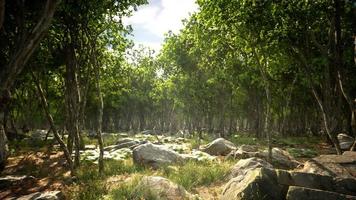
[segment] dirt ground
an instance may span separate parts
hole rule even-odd
[[[63,157],[63,153],[59,152],[44,153],[44,152],[32,152],[26,152],[21,155],[13,156],[8,159],[8,163],[5,168],[1,175],[3,177],[9,175],[16,176],[16,175],[20,176],[24,175],[33,176],[33,178],[29,178],[22,182],[18,185],[14,185],[11,187],[3,191],[0,191],[0,199],[6,199],[12,197],[16,197],[36,192],[59,190],[61,190],[65,184],[65,181],[70,179],[70,172],[64,167],[65,161]]]

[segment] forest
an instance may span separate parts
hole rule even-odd
[[[196,0],[199,9],[183,21],[183,27],[179,32],[167,31],[160,52],[132,41],[133,27],[123,21],[149,2],[145,0],[0,0],[0,199],[170,199],[206,199],[237,200],[262,199],[313,200],[356,199],[356,0]]]

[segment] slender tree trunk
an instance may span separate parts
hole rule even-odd
[[[97,135],[100,153],[99,156],[99,173],[102,175],[104,172],[104,163],[103,158],[104,152],[103,148],[102,129],[103,108],[104,107],[103,100],[100,83],[100,72],[99,67],[96,63],[96,82],[98,101],[98,116]]]
[[[0,31],[1,29],[4,21],[5,11],[5,0],[0,0]]]
[[[76,175],[75,174],[73,166],[73,162],[71,158],[71,155],[68,150],[64,142],[60,137],[58,133],[58,131],[54,123],[54,121],[52,116],[50,113],[48,104],[45,96],[39,81],[32,72],[32,76],[37,88],[39,96],[40,96],[42,106],[45,113],[47,119],[50,124],[51,128],[50,128],[53,132],[55,138],[60,145],[61,148],[64,153],[65,157],[67,161],[72,175]]]
[[[342,153],[339,143],[337,140],[337,139],[331,132],[329,125],[330,125],[330,121],[328,117],[324,107],[318,95],[314,89],[313,88],[313,93],[317,101],[322,113],[323,121],[325,129],[326,132],[329,138],[334,145],[336,150],[337,154],[341,155]]]
[[[67,109],[69,119],[67,119],[67,126],[69,134],[68,138],[70,142],[67,144],[72,144],[71,139],[74,141],[75,156],[74,163],[77,168],[80,164],[80,148],[79,125],[79,108],[80,96],[79,91],[76,70],[77,72],[77,66],[74,47],[70,44],[67,48],[66,67],[66,91]]]

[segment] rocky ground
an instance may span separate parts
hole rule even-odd
[[[99,152],[94,139],[87,138],[87,144],[81,152],[82,165],[78,170],[78,175],[74,178],[70,177],[65,165],[62,154],[57,152],[58,146],[38,148],[38,144],[22,151],[14,151],[0,179],[0,199],[152,199],[286,199],[290,200],[297,199],[356,199],[356,153],[345,151],[343,155],[333,155],[333,149],[328,145],[320,141],[311,142],[312,138],[298,139],[282,139],[274,141],[272,152],[272,161],[268,160],[268,152],[264,143],[259,143],[256,139],[244,137],[240,135],[232,137],[231,141],[221,138],[200,141],[179,137],[156,135],[144,133],[134,135],[123,134],[104,134],[105,148],[104,156],[106,163],[106,173],[101,178],[96,171]],[[345,148],[350,142],[341,134],[338,139]],[[37,140],[43,137],[36,135]]]

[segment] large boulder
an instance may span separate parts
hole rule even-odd
[[[186,200],[192,199],[196,199],[197,197],[189,193],[181,186],[176,184],[165,178],[157,176],[144,176],[138,184],[135,189],[137,192],[143,194],[144,198],[150,197],[154,196],[156,200],[169,200],[188,199]]]
[[[295,186],[291,186],[288,190],[286,198],[286,200],[301,200],[299,199],[308,200],[321,200],[319,199],[326,200],[356,200],[356,196],[344,195],[339,193],[321,190]]]
[[[274,148],[272,148],[272,162],[278,166],[281,167],[290,169],[295,168],[299,165],[301,164],[292,156],[286,151],[276,147]],[[268,159],[268,150],[264,150],[264,151],[256,155],[259,157],[266,159]]]
[[[261,167],[267,168],[271,168],[272,170],[273,166],[271,164],[262,159],[254,157],[251,158],[239,160],[233,167],[228,175],[227,174],[227,179],[229,180],[236,177],[241,176],[245,176],[247,173],[248,172],[258,168],[263,168]]]
[[[8,143],[7,138],[5,132],[2,125],[0,127],[0,173],[3,170],[6,164],[8,156],[9,156],[9,151],[7,141]]]
[[[342,133],[341,133],[337,135],[337,138],[339,142],[340,146],[341,149],[344,150],[349,150],[353,144],[355,139],[352,137],[346,134]]]
[[[304,163],[304,167],[302,169],[298,169],[297,171],[310,173],[314,173],[318,174],[325,175],[342,178],[355,178],[356,176],[356,152],[344,152],[344,154],[342,155],[322,155],[312,159]]]
[[[237,150],[231,151],[227,157],[227,158],[240,159],[244,159],[253,157],[257,157],[261,158],[265,160],[268,160],[268,150],[258,151],[257,147],[249,145],[241,145]],[[301,164],[292,156],[286,151],[276,147],[272,149],[272,160],[273,164],[279,167],[290,169],[294,168]]]
[[[159,165],[170,164],[179,163],[183,161],[184,159],[181,155],[173,151],[168,149],[161,145],[155,145],[151,143],[146,143],[148,144],[144,144],[140,145],[133,149],[133,160],[135,164],[143,165],[146,166],[150,166],[154,168],[157,168],[161,166]]]
[[[277,175],[275,171],[271,169],[265,168],[258,168],[248,172],[246,175],[233,178],[224,186],[223,191],[220,198],[222,200],[246,200],[263,199],[267,199],[280,200],[285,199],[284,191],[286,191],[286,187],[279,185],[277,181]]]
[[[204,146],[206,147],[203,147],[202,151],[215,156],[223,155],[223,156],[227,155],[232,151],[236,149],[236,146],[231,142],[223,138],[219,138]]]
[[[16,198],[16,200],[64,200],[65,198],[62,192],[60,191],[48,191],[44,192],[37,192]]]
[[[295,186],[310,189],[336,193],[342,196],[348,195],[355,196],[356,194],[356,179],[342,179],[329,176],[299,172],[291,172],[284,170],[276,170],[269,168],[261,167],[248,171],[245,173],[243,168],[239,174],[240,174],[230,180],[224,187],[221,197],[222,200],[229,199],[235,199],[239,200],[246,199],[286,199],[287,191],[288,187]],[[316,192],[309,195],[309,199],[320,199]],[[302,197],[297,199],[303,199]]]

